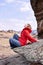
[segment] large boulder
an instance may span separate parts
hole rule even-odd
[[[38,36],[41,38],[43,38],[43,0],[30,0],[32,8],[33,8],[34,12],[34,14],[36,18],[38,25],[37,23],[38,27],[37,28],[38,32]]]
[[[39,63],[43,64],[43,39],[39,41],[32,44],[20,47],[14,48],[13,51],[18,53],[24,57],[26,57],[24,58],[31,62],[41,62]]]

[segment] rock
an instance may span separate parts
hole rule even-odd
[[[0,45],[0,65],[42,65],[43,64],[43,43],[42,42],[43,42],[43,40],[40,40],[41,41],[33,44],[30,44],[31,45],[23,46],[23,47],[19,47],[12,50],[12,49],[10,49],[10,47],[2,46],[2,45]],[[15,53],[16,51],[17,53]],[[13,51],[13,50],[15,50]],[[37,57],[39,57],[37,58]],[[37,56],[36,55],[37,55]],[[35,57],[36,56],[36,57]],[[29,59],[30,58],[30,59]],[[42,63],[42,64],[41,64]]]
[[[14,48],[13,51],[18,53],[27,59],[27,61],[34,62],[38,62],[42,64],[43,64],[43,39],[41,39],[41,40],[32,44],[20,47]]]
[[[34,9],[34,14],[36,18],[38,27],[37,28],[38,32],[38,36],[41,38],[43,38],[43,0],[30,0],[32,7],[33,11]]]
[[[23,57],[17,53],[16,53],[11,49],[9,48],[11,47],[8,47],[0,45],[0,65],[29,65],[29,61],[28,63],[27,60]]]

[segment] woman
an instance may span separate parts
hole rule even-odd
[[[27,24],[21,32],[20,38],[16,33],[13,37],[14,38],[9,39],[10,44],[11,48],[13,48],[23,46],[28,44],[31,43],[39,41],[38,40],[34,38],[33,37],[31,34],[32,31],[31,28],[30,24]],[[28,40],[28,43],[27,42]]]

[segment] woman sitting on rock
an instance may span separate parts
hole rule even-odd
[[[32,30],[31,29],[31,25],[29,24],[27,24],[21,32],[21,35],[19,36],[16,34],[14,34],[13,38],[10,38],[9,40],[11,48],[19,47],[29,44],[30,42],[30,44],[34,42],[37,42],[38,40],[34,38],[31,34]],[[28,40],[28,43],[27,42]]]

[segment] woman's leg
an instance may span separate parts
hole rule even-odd
[[[19,36],[16,34],[14,34],[13,37],[14,39],[18,40]]]
[[[11,43],[11,39],[9,39],[9,41],[11,49],[16,48],[14,47],[18,47],[16,46]]]
[[[11,48],[20,47],[21,46],[19,41],[15,39],[12,38],[10,39],[9,40]]]

